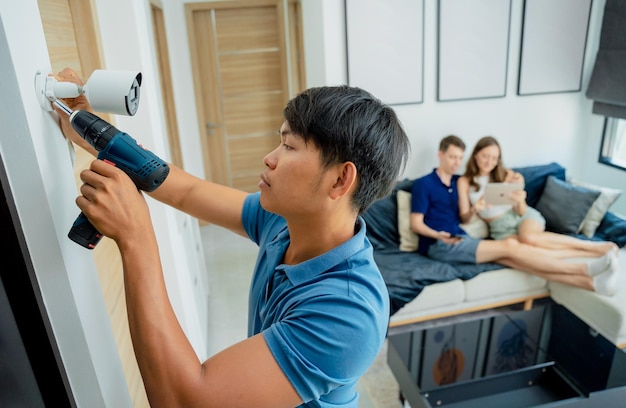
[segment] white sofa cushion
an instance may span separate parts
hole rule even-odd
[[[596,230],[610,207],[622,194],[622,190],[609,188],[579,181],[573,178],[570,183],[576,186],[583,187],[592,190],[600,191],[600,196],[596,199],[586,215],[582,223],[580,232],[590,238],[595,234]]]
[[[472,302],[482,299],[509,297],[513,294],[520,296],[533,295],[543,291],[547,292],[547,284],[546,280],[531,274],[508,268],[484,272],[465,282],[465,301]]]
[[[413,232],[410,227],[411,199],[411,193],[399,189],[396,196],[397,202],[397,210],[398,228],[400,241],[399,250],[406,252],[413,252],[417,250],[418,246],[418,235]]]
[[[412,318],[417,318],[435,314],[444,307],[452,305],[456,308],[463,304],[465,297],[464,281],[456,279],[451,281],[434,284],[426,286],[418,296],[395,313],[391,318],[391,322]]]

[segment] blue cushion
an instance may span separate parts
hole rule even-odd
[[[626,219],[623,218],[611,212],[607,212],[601,223],[597,229],[594,238],[615,242],[620,247],[626,246]]]
[[[375,201],[362,215],[366,225],[366,233],[375,251],[387,248],[397,248],[399,244],[399,236],[397,224],[397,212],[396,195],[394,191],[393,195]]]
[[[566,181],[565,168],[554,162],[546,165],[540,165],[517,168],[513,169],[523,175],[525,182],[525,190],[527,193],[527,205],[535,208],[543,192],[546,181],[549,176],[553,176],[560,180]]]

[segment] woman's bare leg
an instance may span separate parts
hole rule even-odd
[[[549,272],[547,273],[543,271],[529,269],[526,264],[520,263],[514,259],[505,259],[500,260],[497,262],[512,268],[524,271],[549,281],[561,283],[592,291],[594,291],[594,287],[593,278],[585,272],[583,273],[569,273]]]
[[[549,249],[572,249],[582,251],[583,255],[579,256],[590,256],[597,257],[602,256],[617,248],[616,244],[606,241],[590,241],[576,238],[571,236],[545,231],[541,224],[532,219],[526,219],[519,224],[518,231],[518,238],[523,243],[534,246]]]
[[[476,263],[495,262],[530,273],[551,281],[554,281],[594,291],[594,277],[611,270],[612,265],[610,259],[613,254],[608,254],[597,260],[586,262],[569,262],[546,255],[545,251],[539,250],[535,247],[519,242],[513,239],[505,239],[500,241],[482,240],[478,246],[476,256]]]
[[[598,257],[595,254],[591,255],[589,251],[579,249],[565,248],[545,248],[537,246],[533,246],[536,250],[542,253],[546,256],[550,256],[559,259],[581,258],[594,257]],[[511,239],[516,240],[521,243],[523,243],[517,235],[512,235],[505,238],[506,239]],[[525,243],[529,246],[531,244]]]

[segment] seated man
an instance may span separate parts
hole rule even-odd
[[[461,165],[465,150],[465,144],[460,138],[450,135],[441,140],[438,154],[439,166],[429,174],[416,180],[412,188],[411,219],[411,229],[420,236],[418,251],[422,254],[441,261],[465,263],[477,263],[494,262],[539,276],[545,279],[575,286],[609,296],[614,294],[617,281],[618,264],[616,251],[610,251],[605,255],[586,262],[570,262],[550,255],[550,250],[534,247],[515,240],[506,239],[497,241],[491,240],[481,240],[468,236],[461,227],[457,181],[459,177],[456,173]]]

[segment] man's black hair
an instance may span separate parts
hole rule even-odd
[[[363,89],[346,86],[310,88],[292,99],[285,108],[283,114],[290,127],[291,131],[302,136],[307,144],[310,140],[320,150],[322,165],[326,167],[350,161],[356,166],[358,177],[358,184],[352,199],[354,205],[361,213],[367,209],[372,202],[390,194],[400,173],[406,164],[410,147],[408,138],[393,109],[386,105]]]

